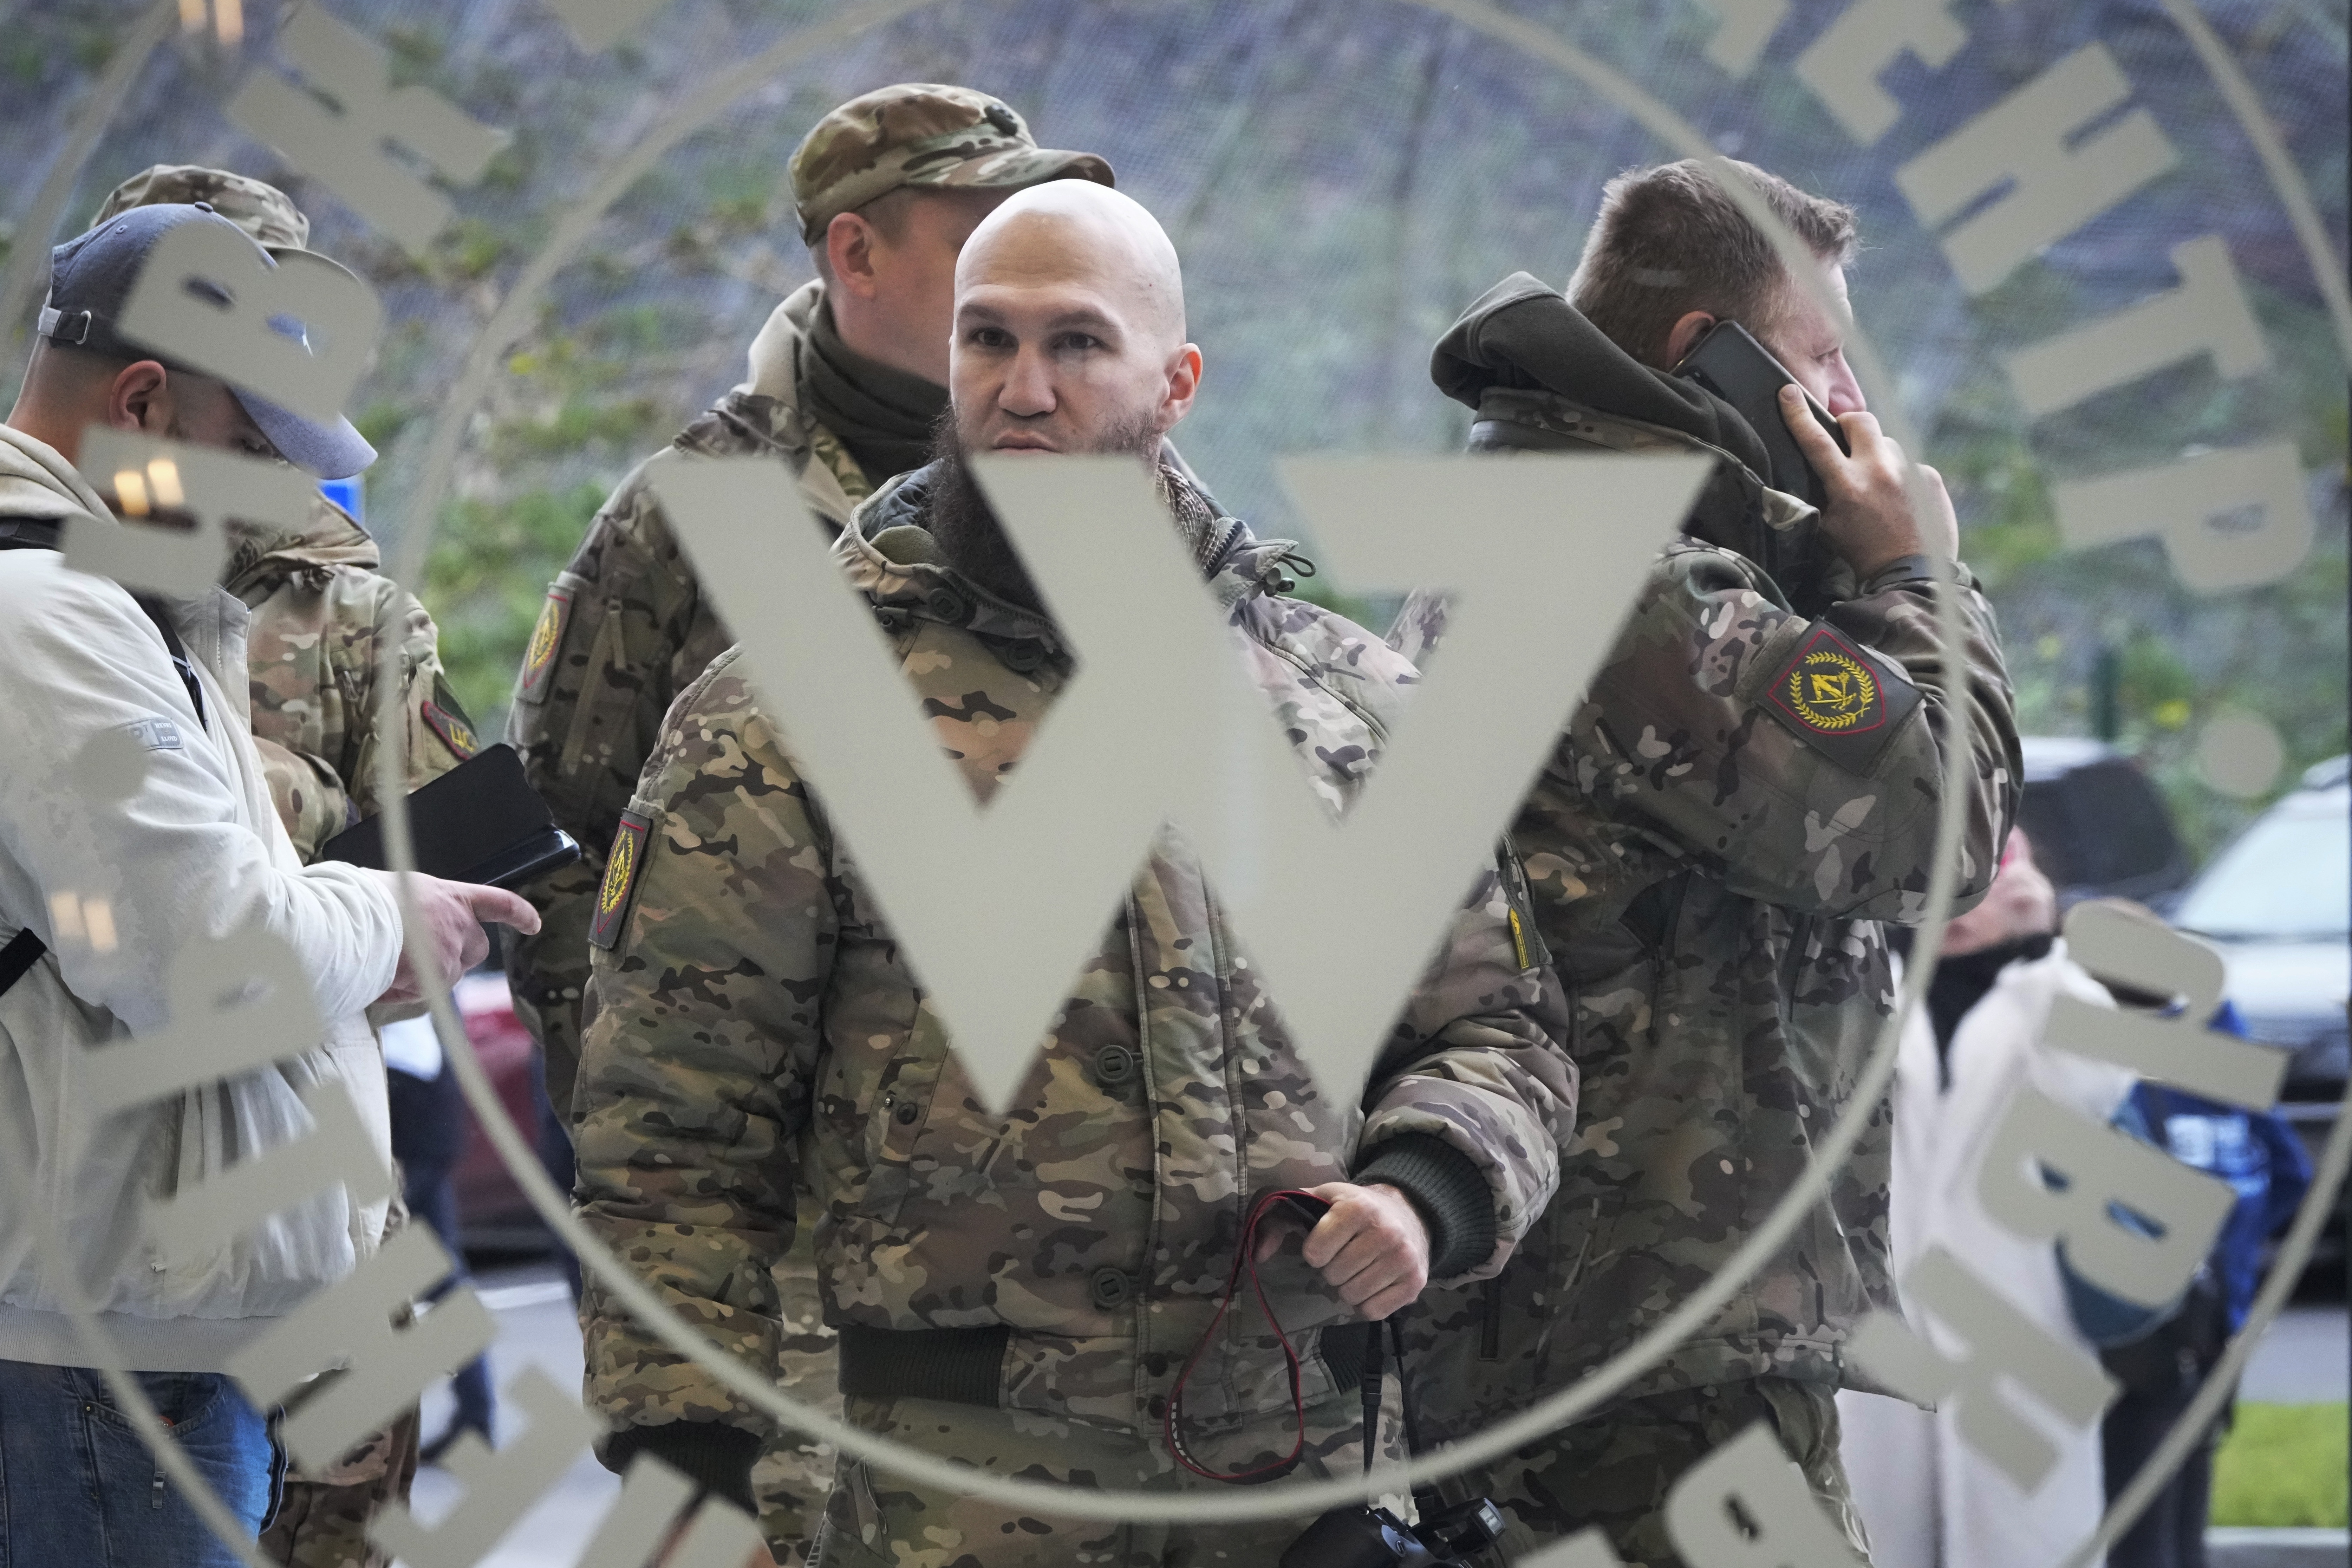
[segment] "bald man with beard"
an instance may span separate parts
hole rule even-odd
[[[678,700],[624,827],[631,871],[606,889],[578,1102],[580,1213],[614,1252],[726,1350],[765,1370],[780,1331],[768,1267],[793,1234],[801,1178],[818,1194],[814,1249],[852,1423],[992,1473],[1110,1489],[1215,1487],[1181,1466],[1162,1430],[1181,1374],[1208,1331],[1255,1196],[1310,1188],[1331,1205],[1309,1234],[1265,1258],[1265,1297],[1299,1352],[1298,1405],[1283,1353],[1247,1302],[1206,1347],[1182,1396],[1191,1461],[1220,1475],[1350,1473],[1360,1462],[1357,1385],[1369,1329],[1436,1281],[1465,1282],[1497,1269],[1551,1188],[1574,1095],[1552,976],[1516,947],[1501,875],[1483,876],[1357,1095],[1323,1093],[1305,1068],[1190,849],[1172,833],[1158,839],[1003,1115],[984,1107],[851,860],[730,650]],[[935,460],[876,493],[836,542],[834,558],[868,599],[940,742],[980,799],[990,798],[1085,654],[1066,646],[965,462],[972,455],[1129,454],[1146,469],[1316,787],[1343,807],[1372,767],[1411,666],[1357,626],[1282,594],[1286,543],[1259,542],[1157,456],[1201,384],[1174,249],[1141,206],[1105,188],[1066,181],[1016,194],[974,231],[957,267],[949,420]],[[1077,1521],[938,1491],[845,1458],[814,1561],[845,1565],[1273,1563],[1305,1520],[1207,1527]],[[614,1426],[600,1453],[614,1467],[649,1450],[740,1503],[766,1423],[739,1397],[652,1336],[592,1284],[584,1304],[590,1401]],[[971,921],[1021,920],[1012,898]]]

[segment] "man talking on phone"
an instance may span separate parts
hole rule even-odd
[[[1410,1317],[1427,1438],[1463,1437],[1559,1392],[1622,1351],[1719,1273],[1787,1193],[1842,1113],[1895,998],[1882,923],[1922,919],[1951,752],[1960,753],[1959,909],[1982,896],[2015,808],[2019,743],[1990,609],[1956,554],[1957,521],[1939,479],[1880,431],[1844,359],[1844,268],[1856,243],[1853,214],[1749,165],[1717,161],[1636,170],[1612,181],[1566,295],[1520,273],[1492,289],[1439,342],[1432,372],[1443,391],[1476,409],[1472,450],[1701,451],[1717,463],[1681,537],[1665,550],[1511,830],[1530,878],[1538,927],[1570,996],[1583,1105],[1550,1210],[1494,1281],[1426,1294]],[[1838,1460],[1835,1390],[1855,1380],[1843,1344],[1858,1319],[1893,1298],[1886,1260],[1890,1126],[1883,1104],[1825,1196],[1705,1325],[1577,1423],[1447,1483],[1449,1496],[1489,1495],[1510,1517],[1507,1557],[1598,1525],[1629,1568],[1679,1565],[1662,1515],[1668,1489],[1712,1448],[1761,1421],[1782,1443],[1835,1528],[1866,1552]],[[1444,600],[1424,593],[1410,600],[1391,640],[1418,659],[1444,636]],[[1811,254],[1801,279],[1719,180],[1739,180]],[[1945,660],[1934,619],[1937,570],[1954,579],[1964,629],[1958,660]]]

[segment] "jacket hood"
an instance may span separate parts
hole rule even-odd
[[[291,531],[232,519],[228,525],[232,554],[222,582],[231,595],[255,605],[285,580],[308,573],[322,575],[334,568],[351,566],[373,573],[381,568],[380,546],[349,513],[322,495],[314,498],[310,515],[302,530]]]
[[[62,456],[45,443],[10,426],[0,425],[0,517],[56,521],[83,516],[113,521],[111,510]]]
[[[1850,572],[1834,557],[1811,505],[1769,487],[1769,458],[1752,427],[1733,406],[1695,383],[1645,366],[1609,339],[1559,292],[1523,271],[1492,287],[1444,334],[1433,353],[1432,377],[1440,389],[1479,413],[1470,444],[1472,450],[1563,448],[1580,444],[1550,433],[1559,419],[1582,426],[1603,446],[1684,445],[1712,452],[1719,460],[1682,529],[1687,537],[1740,555],[1765,569],[1792,604],[1811,615],[1849,590]]]
[[[1654,370],[1627,354],[1570,304],[1565,296],[1526,272],[1517,272],[1486,291],[1441,338],[1433,353],[1432,377],[1443,392],[1475,409],[1489,387],[1548,391],[1601,412],[1665,427],[1722,449],[1760,476],[1769,474],[1769,457],[1750,426],[1731,406],[1692,382]]]
[[[1053,622],[971,582],[943,559],[927,524],[940,465],[934,464],[895,477],[861,505],[834,547],[836,558],[856,584],[883,608],[961,625],[985,636],[1043,642],[1057,658],[1065,655]],[[1284,563],[1301,559],[1292,540],[1259,541],[1243,521],[1224,514],[1203,491],[1165,465],[1159,469],[1159,488],[1171,507],[1171,520],[1227,614],[1253,597],[1286,592],[1296,584]]]
[[[748,379],[735,390],[741,394],[770,398],[788,406],[798,406],[802,360],[815,313],[824,299],[822,280],[812,280],[791,294],[777,306],[754,339],[748,354]]]

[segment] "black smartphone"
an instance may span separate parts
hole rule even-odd
[[[1779,403],[1779,389],[1787,384],[1802,384],[1756,339],[1737,322],[1726,320],[1710,328],[1672,373],[1691,379],[1735,408],[1747,420],[1765,447],[1772,471],[1761,477],[1773,488],[1797,496],[1818,508],[1826,503],[1826,489],[1801,453],[1787,426]],[[1852,453],[1841,424],[1809,393],[1804,393],[1806,405],[1843,452]]]

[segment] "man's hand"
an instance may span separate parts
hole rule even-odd
[[[411,879],[416,918],[432,950],[445,983],[452,983],[488,956],[489,945],[483,921],[504,923],[527,935],[538,931],[541,923],[536,910],[518,894],[492,887],[451,881],[418,873]],[[405,942],[393,984],[378,1000],[382,1003],[403,1004],[423,999],[425,988]],[[394,873],[378,872],[389,881]]]
[[[1342,1300],[1370,1321],[1382,1321],[1416,1300],[1427,1283],[1431,1245],[1427,1228],[1409,1199],[1392,1185],[1333,1183],[1307,1190],[1332,1205],[1307,1237],[1303,1257],[1339,1294]],[[1262,1262],[1278,1249],[1288,1233],[1260,1226],[1256,1258]]]
[[[1838,416],[1853,453],[1843,454],[1806,406],[1802,393],[1793,384],[1781,388],[1781,416],[1804,457],[1822,479],[1828,495],[1822,524],[1830,539],[1861,580],[1906,555],[1927,554],[1948,560],[1958,556],[1957,517],[1939,473],[1921,464],[1916,470],[1927,492],[1925,518],[1915,515],[1910,481],[1913,469],[1898,444],[1883,433],[1874,416],[1864,411]]]

